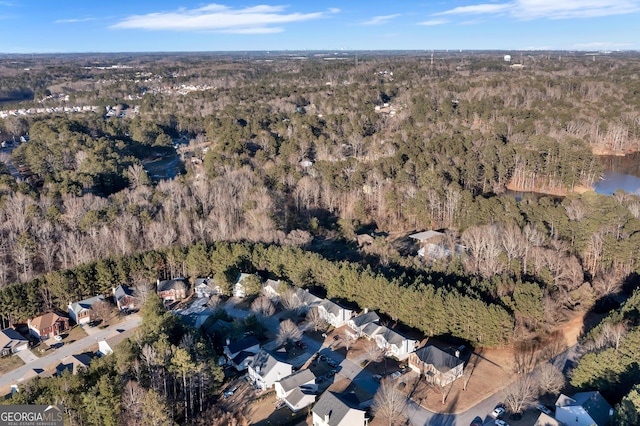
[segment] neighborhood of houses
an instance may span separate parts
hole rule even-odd
[[[257,274],[240,273],[231,288],[232,297],[223,305],[226,313],[236,318],[249,315],[249,311],[237,308],[245,299],[256,296],[256,290],[248,288],[249,281],[260,281],[259,294],[277,306],[285,290],[293,300],[297,315],[304,319],[313,310],[326,324],[324,331],[333,333],[333,339],[323,333],[324,340],[319,347],[308,337],[309,325],[302,320],[297,323],[300,333],[293,345],[274,340],[260,341],[252,332],[237,335],[230,333],[232,322],[217,317],[224,291],[209,278],[196,278],[192,285],[184,277],[156,281],[156,291],[167,307],[189,326],[199,328],[222,343],[220,364],[259,395],[266,392],[275,392],[277,408],[287,407],[293,414],[307,408],[314,426],[367,425],[371,417],[369,410],[382,377],[365,371],[367,361],[351,362],[334,351],[340,338],[372,342],[382,356],[393,360],[397,368],[385,375],[400,386],[403,375],[413,373],[426,383],[442,389],[464,376],[465,370],[464,345],[445,349],[410,336],[387,324],[376,312],[365,309],[359,312],[326,298],[318,297],[306,289],[293,287],[279,280],[268,279],[263,281]],[[0,332],[0,348],[2,357],[28,350],[36,342],[63,340],[58,337],[68,332],[72,324],[91,328],[104,305],[128,314],[140,308],[135,291],[124,284],[112,289],[111,294],[102,294],[69,303],[67,313],[48,312]],[[572,396],[560,395],[555,405],[555,414],[547,409],[540,413],[535,426],[574,425],[605,425],[611,414],[611,407],[598,392],[580,392]],[[109,356],[118,344],[134,334],[135,329],[115,330],[98,342],[98,351],[78,353],[61,359],[53,371],[31,371],[24,380],[40,375],[69,373],[74,374],[89,365],[95,356]],[[351,382],[345,389],[336,390],[328,386],[336,375]],[[262,323],[276,334],[279,323],[275,316],[262,318]],[[236,387],[224,392],[224,399],[233,397]]]

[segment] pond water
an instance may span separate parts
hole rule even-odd
[[[609,195],[613,194],[618,190],[623,190],[628,193],[640,195],[640,153],[634,153],[623,157],[615,156],[604,156],[600,157],[601,164],[603,165],[604,171],[602,180],[594,184],[594,188],[597,193]]]

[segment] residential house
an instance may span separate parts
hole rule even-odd
[[[381,326],[374,323],[370,323],[362,329],[362,336],[375,341],[378,347],[385,350],[385,356],[394,357],[400,360],[406,359],[410,353],[414,351],[418,341],[406,337],[394,330],[385,326]]]
[[[295,296],[298,300],[300,305],[300,312],[307,312],[312,307],[317,307],[324,300],[310,293],[307,289],[297,288],[295,291]]]
[[[265,283],[263,284],[262,289],[262,293],[274,302],[278,302],[280,298],[279,288],[280,289],[281,280],[275,280],[267,279]]]
[[[69,302],[68,309],[69,316],[73,319],[75,323],[79,325],[87,323],[91,320],[92,307],[94,303],[105,300],[104,296],[98,295],[78,302],[70,303]]]
[[[580,392],[575,394],[571,397],[561,394],[556,402],[555,419],[567,425],[584,426],[605,426],[613,413],[611,405],[606,401],[598,391],[592,391],[590,392]]]
[[[98,342],[98,352],[103,355],[107,355],[112,353],[117,345],[123,341],[133,336],[136,330],[135,328],[126,331],[118,329],[109,334],[106,338]]]
[[[69,328],[69,318],[61,316],[52,312],[50,312],[43,315],[28,320],[27,324],[29,328],[29,332],[35,337],[41,340],[45,340],[60,334]]]
[[[312,371],[308,369],[303,369],[281,380],[275,382],[275,388],[277,397],[285,402],[292,412],[296,412],[303,408],[307,407],[315,402],[315,397],[314,393],[318,387],[315,381],[316,377]]]
[[[364,314],[353,317],[350,318],[347,323],[348,328],[347,332],[351,333],[354,337],[358,338],[362,336],[362,332],[367,325],[372,324],[379,324],[379,316],[375,312],[366,310]]]
[[[563,426],[563,424],[549,415],[542,413],[541,412],[539,416],[534,424],[534,426]]]
[[[15,330],[11,328],[8,328],[0,331],[0,356],[7,356],[18,352],[24,350],[28,349],[29,340],[23,336]]]
[[[251,336],[235,342],[227,341],[227,345],[224,348],[224,353],[231,365],[238,371],[243,371],[247,369],[249,364],[253,359],[253,358],[260,350],[260,344],[258,340],[255,336]]]
[[[251,274],[244,273],[240,273],[237,278],[233,288],[233,295],[234,297],[243,298],[246,296],[246,290],[245,285],[242,284],[243,281],[248,278]]]
[[[352,315],[353,311],[349,309],[343,307],[327,299],[320,302],[317,306],[318,312],[323,319],[328,323],[332,325],[337,328],[345,325]]]
[[[455,244],[453,251],[454,253],[446,242],[446,235],[440,232],[434,231],[426,231],[410,235],[409,237],[415,239],[419,242],[421,247],[418,251],[418,255],[424,258],[433,260],[438,259],[447,258],[454,254],[459,256],[464,253],[465,247],[459,244]]]
[[[262,390],[270,389],[274,386],[275,382],[280,380],[292,374],[292,365],[277,359],[263,348],[252,359],[248,366],[248,375],[257,387]]]
[[[127,286],[122,284],[112,290],[114,302],[119,310],[123,311],[126,310],[133,310],[137,308],[133,290]]]
[[[159,279],[157,282],[157,292],[160,297],[166,302],[171,302],[181,300],[186,298],[188,285],[184,278],[175,278],[175,279],[160,281]]]
[[[368,420],[365,416],[365,411],[352,407],[337,395],[331,392],[327,391],[320,398],[313,408],[312,412],[313,426],[367,426]]]
[[[92,360],[92,356],[88,353],[83,353],[65,357],[56,367],[56,375],[60,376],[66,371],[70,371],[73,375],[77,374],[79,370],[88,368]]]
[[[214,286],[213,281],[210,277],[205,278],[196,278],[195,283],[194,289],[195,293],[198,298],[207,298],[213,295],[217,295],[221,294],[220,286]]]
[[[425,376],[427,382],[442,386],[448,385],[463,375],[464,361],[432,345],[427,345],[417,350],[409,355],[408,361],[410,368]]]

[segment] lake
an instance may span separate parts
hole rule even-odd
[[[594,188],[597,193],[609,195],[613,194],[618,190],[623,190],[628,193],[640,195],[640,153],[636,153],[623,156],[603,156],[599,158],[604,169],[603,180],[595,183]]]

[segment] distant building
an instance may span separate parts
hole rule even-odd
[[[28,339],[27,339],[15,330],[10,328],[0,331],[0,355],[5,356],[10,355],[17,352],[28,349]]]
[[[334,393],[327,391],[320,398],[313,408],[312,413],[313,413],[312,422],[313,426],[364,426],[368,424],[368,420],[365,416],[366,412],[353,407]]]
[[[98,295],[93,297],[73,303],[69,303],[68,310],[69,315],[78,325],[87,323],[90,321],[92,310],[92,305],[99,301],[105,301],[104,296]]]
[[[511,60],[511,55],[504,55],[504,61],[506,62],[510,62]]]
[[[187,284],[185,278],[175,278],[175,279],[160,281],[159,279],[157,282],[157,292],[160,297],[165,301],[177,301],[186,298],[187,288]]]

